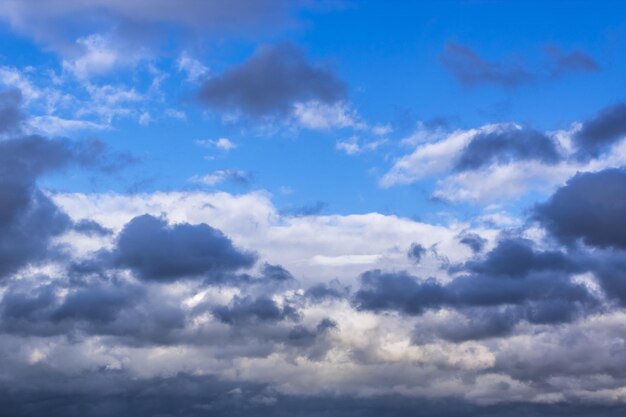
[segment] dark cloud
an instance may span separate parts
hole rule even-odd
[[[581,50],[573,50],[569,52],[565,52],[559,47],[555,45],[549,45],[543,48],[548,60],[548,67],[551,77],[558,78],[568,74],[580,72],[595,72],[600,71],[600,67],[596,61],[588,54]]]
[[[560,159],[554,143],[550,138],[543,134],[534,130],[513,128],[489,133],[480,133],[474,136],[471,141],[462,151],[456,163],[455,168],[460,171],[477,169],[481,167],[495,163],[507,163],[522,160],[535,160],[547,163],[555,163]]]
[[[283,267],[279,265],[273,265],[268,263],[264,263],[261,270],[262,277],[261,279],[265,281],[279,281],[277,282],[293,281],[294,279],[293,275],[287,270]]]
[[[105,236],[110,235],[114,232],[112,230],[104,227],[95,221],[87,219],[83,219],[73,224],[73,230],[79,233],[91,236],[99,235],[100,236]]]
[[[12,89],[14,90],[8,90],[0,91],[0,134],[14,132],[19,130],[21,122],[23,121],[25,117],[20,108],[22,99],[22,95],[20,90]]]
[[[469,247],[474,253],[478,253],[482,251],[487,242],[487,240],[475,233],[464,233],[459,236],[459,242]]]
[[[539,80],[555,79],[570,74],[596,72],[600,70],[599,66],[590,55],[581,50],[574,50],[567,52],[555,45],[549,45],[544,48],[545,59],[541,66],[533,70],[529,69],[523,58],[519,56],[500,62],[489,61],[485,59],[469,47],[453,42],[448,42],[439,57],[441,64],[457,79],[459,83],[466,86],[487,85],[494,85],[504,87],[518,87]]]
[[[566,185],[558,189],[547,202],[536,206],[534,210],[534,217],[554,236],[562,242],[570,244],[579,239],[589,246],[626,248],[626,171],[622,169],[608,169],[601,172],[578,174],[569,180]]]
[[[36,385],[23,379],[3,380],[0,386],[0,405],[4,414],[13,417],[44,417],[173,416],[197,417],[211,415],[230,417],[256,416],[279,417],[296,416],[307,417],[375,417],[379,416],[396,417],[503,417],[622,417],[623,404],[585,404],[575,400],[567,402],[547,403],[502,402],[497,404],[480,405],[449,397],[437,399],[396,395],[359,396],[339,395],[286,395],[273,391],[265,384],[221,379],[213,375],[194,375],[183,373],[167,376],[139,378],[130,376],[127,372],[103,369],[97,369],[71,375],[56,369],[34,364],[28,375],[37,380]]]
[[[222,40],[225,36],[237,38],[246,37],[257,41],[260,36],[278,32],[298,24],[299,13],[303,11],[323,11],[340,6],[340,2],[330,1],[319,2],[278,0],[268,2],[261,0],[231,0],[226,2],[211,0],[181,0],[174,2],[167,0],[137,0],[132,2],[100,0],[74,0],[69,3],[63,0],[50,0],[40,4],[18,0],[7,0],[6,7],[0,9],[0,20],[6,22],[14,30],[43,44],[48,48],[72,58],[82,51],[76,39],[98,33],[106,33],[112,40],[114,46],[129,54],[155,46],[160,42],[167,43],[170,36],[163,33],[164,25],[175,29],[186,40],[218,36]]]
[[[309,63],[302,50],[291,44],[280,44],[280,45],[260,47],[248,61],[206,81],[198,93],[199,100],[209,107],[221,110],[238,110],[253,116],[261,116],[278,113],[288,113],[294,103],[314,100],[326,103],[334,103],[346,97],[346,86],[329,69]]]
[[[566,254],[559,252],[549,252],[551,251],[538,252],[533,249],[533,245],[531,241],[519,238],[510,238],[502,241],[490,252],[482,259],[478,261],[471,261],[465,264],[463,268],[475,273],[493,276],[505,276],[513,278],[518,278],[526,276],[532,271],[543,271],[547,270],[560,271],[576,271],[578,268],[569,258]]]
[[[422,257],[424,256],[426,252],[426,248],[425,248],[421,245],[417,243],[412,243],[409,249],[407,254],[409,258],[410,259],[418,265],[421,261]]]
[[[298,312],[292,307],[288,305],[281,307],[270,298],[263,296],[255,298],[247,296],[245,297],[235,297],[228,306],[218,306],[212,309],[212,314],[219,320],[230,325],[261,322],[276,322],[288,319],[298,319]]]
[[[230,239],[220,231],[205,224],[193,225],[187,223],[168,225],[165,220],[149,215],[142,215],[135,218],[125,225],[119,236],[116,246],[110,257],[117,267],[130,268],[140,279],[167,282],[182,278],[213,274],[251,267],[256,262],[256,254],[237,249]]]
[[[353,301],[358,309],[374,311],[395,311],[410,315],[421,315],[427,310],[434,310],[446,307],[464,311],[473,309],[471,324],[476,327],[476,338],[499,335],[499,331],[510,330],[517,322],[524,320],[539,324],[569,322],[587,311],[592,311],[600,302],[583,284],[574,283],[569,277],[569,273],[585,271],[584,267],[578,265],[559,252],[539,252],[534,250],[529,241],[515,239],[501,241],[498,246],[481,259],[469,262],[460,268],[467,273],[454,279],[449,284],[443,284],[433,279],[421,280],[404,272],[384,273],[378,270],[368,271],[361,276],[361,287],[355,294]],[[447,338],[462,338],[472,334],[471,332],[456,336],[442,334]],[[490,311],[497,316],[505,313],[507,317],[488,317]],[[485,308],[483,318],[475,313],[484,311],[479,308]]]
[[[336,279],[327,284],[321,283],[308,288],[305,293],[305,298],[314,302],[319,302],[330,299],[345,299],[349,294],[350,288],[341,284],[337,279]]]
[[[581,130],[573,137],[581,151],[583,157],[588,156],[597,157],[601,151],[617,141],[626,137],[626,103],[618,103],[602,110],[593,118],[583,123]]]
[[[462,85],[471,86],[483,84],[488,84],[497,85],[505,87],[516,87],[531,82],[535,79],[535,75],[528,70],[522,62],[498,63],[488,61],[479,56],[476,52],[467,47],[453,42],[448,42],[439,58],[442,64]]]
[[[23,138],[0,141],[0,279],[18,270],[29,263],[43,260],[48,256],[52,257],[54,250],[50,246],[51,239],[71,228],[71,221],[36,185],[37,178],[45,173],[61,169],[71,164],[92,164],[101,153],[101,149],[90,142],[75,143],[62,140],[50,140],[37,136],[28,136]]]

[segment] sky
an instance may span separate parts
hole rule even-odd
[[[494,416],[621,416],[626,400],[626,102],[626,23],[624,2],[415,1],[285,0],[3,0],[0,4],[0,276],[0,415],[15,416]]]

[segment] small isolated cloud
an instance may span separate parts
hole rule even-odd
[[[210,148],[215,148],[227,152],[236,148],[237,148],[237,145],[227,138],[223,137],[215,140],[205,139],[207,140],[198,140],[195,142],[197,145]]]
[[[336,103],[346,98],[346,87],[329,68],[310,63],[302,50],[291,44],[262,46],[245,62],[205,81],[198,93],[198,99],[208,107],[219,110],[238,111],[254,117],[278,114],[288,114],[296,103],[314,101],[326,104]]]
[[[340,102],[329,104],[317,101],[308,101],[310,102],[295,103],[293,109],[293,116],[297,123],[306,128],[316,130],[325,130],[335,128],[345,128],[362,129],[366,128],[366,124],[360,120],[355,110],[351,108],[346,102]]]
[[[370,151],[374,151],[389,142],[385,139],[381,139],[368,142],[360,142],[358,137],[351,137],[350,139],[343,141],[338,141],[336,144],[336,149],[344,152],[348,155],[353,155],[361,153]]]
[[[248,185],[251,181],[251,177],[249,173],[243,170],[229,169],[225,169],[223,170],[218,170],[203,176],[195,176],[191,178],[191,181],[210,186],[214,186],[224,182],[230,182],[241,185]]]

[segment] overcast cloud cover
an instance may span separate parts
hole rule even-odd
[[[625,7],[615,3],[444,2],[147,0],[7,0],[0,3],[0,333],[0,416],[493,416],[621,416],[626,405],[626,174]]]

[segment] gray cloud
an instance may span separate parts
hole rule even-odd
[[[554,143],[548,136],[534,130],[513,128],[507,130],[488,133],[481,133],[474,136],[471,141],[463,150],[456,163],[456,170],[470,170],[494,163],[506,163],[519,160],[536,160],[547,163],[555,163],[560,159]]]
[[[75,143],[63,140],[50,140],[37,136],[28,136],[23,138],[0,141],[0,279],[31,263],[53,256],[54,249],[49,246],[52,238],[59,235],[71,227],[71,221],[36,185],[37,178],[45,173],[61,169],[72,164],[92,164],[101,152],[100,147],[89,142]]]
[[[575,140],[583,154],[580,156],[590,156],[597,157],[600,152],[612,144],[626,136],[626,103],[619,103],[601,110],[594,118],[583,123],[581,130],[574,136]]]
[[[559,47],[555,45],[549,45],[543,48],[548,60],[548,64],[550,75],[554,78],[558,78],[571,73],[582,72],[595,72],[600,71],[600,67],[593,57],[581,50],[573,50],[569,52],[565,52]]]
[[[477,234],[473,233],[464,233],[459,236],[459,242],[469,247],[474,253],[478,253],[482,251],[487,242],[486,238],[483,238]]]
[[[256,260],[256,254],[240,250],[220,231],[205,224],[194,225],[184,224],[168,225],[165,220],[148,215],[136,217],[126,224],[119,236],[116,247],[110,256],[117,267],[130,268],[140,279],[166,282],[178,279],[231,271],[252,266]]]
[[[19,130],[19,126],[25,117],[20,108],[22,97],[20,90],[5,90],[0,92],[0,134],[5,133],[11,133]]]
[[[219,320],[230,325],[260,322],[275,322],[290,319],[298,319],[298,312],[292,307],[288,305],[281,307],[276,304],[273,300],[265,296],[254,298],[248,297],[235,297],[229,306],[218,306],[212,309],[212,314]]]
[[[534,210],[534,216],[551,234],[564,243],[572,243],[579,239],[588,245],[604,248],[611,247],[626,249],[626,230],[623,226],[626,215],[626,171],[622,169],[609,169],[599,172],[578,174],[569,180],[566,185],[558,189],[547,202],[536,206]]]
[[[292,105],[296,102],[315,100],[327,103],[333,103],[346,97],[346,86],[329,69],[309,63],[302,50],[291,44],[281,44],[270,46],[262,46],[244,63],[205,81],[198,94],[199,100],[209,107],[221,110],[238,110],[253,116],[261,116],[278,113],[285,113],[291,110]]]
[[[500,62],[486,60],[471,48],[454,42],[448,42],[439,57],[440,62],[457,80],[461,84],[466,86],[491,85],[512,88],[531,83],[535,81],[560,78],[569,74],[596,72],[601,69],[596,61],[588,54],[581,50],[574,50],[567,52],[555,45],[549,45],[544,47],[545,60],[539,68],[531,70],[521,56]]]
[[[269,3],[261,0],[234,0],[225,2],[217,0],[181,0],[174,2],[167,0],[140,0],[129,2],[118,0],[52,0],[44,2],[13,0],[8,0],[0,10],[0,18],[9,24],[14,30],[31,37],[48,47],[65,54],[70,54],[76,51],[75,39],[97,33],[109,33],[115,37],[118,44],[125,44],[129,52],[139,46],[144,47],[156,38],[162,37],[163,24],[180,29],[186,34],[199,35],[215,34],[244,37],[279,31],[297,23],[297,12],[304,10],[324,10],[318,5],[303,1],[276,0]],[[331,7],[333,2],[324,2]]]
[[[518,62],[504,63],[498,63],[487,61],[482,58],[473,50],[465,46],[452,42],[448,42],[445,46],[444,50],[439,58],[442,64],[462,85],[471,86],[483,84],[490,84],[508,87],[516,87],[534,81],[535,75],[528,70],[523,63]]]
[[[410,259],[414,262],[418,264],[420,263],[421,259],[425,254],[426,252],[426,248],[425,248],[421,245],[417,243],[412,243],[409,249],[407,254],[409,258]]]

